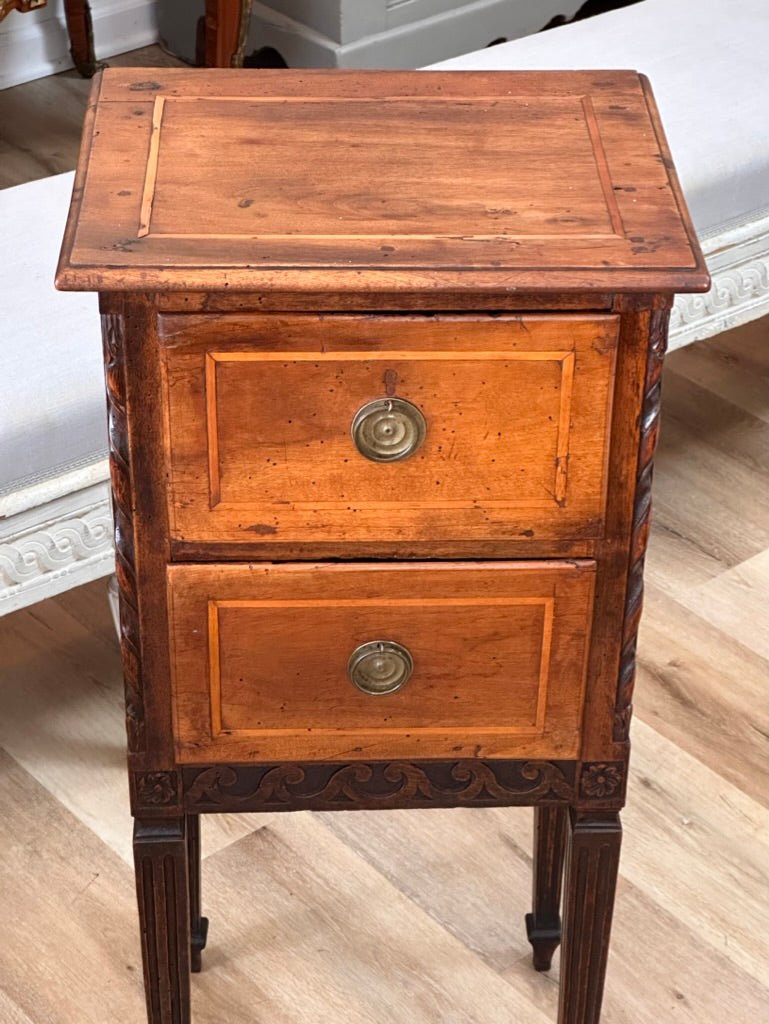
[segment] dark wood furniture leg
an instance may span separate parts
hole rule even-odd
[[[205,7],[202,63],[207,67],[215,67],[226,68],[243,66],[244,54],[251,14],[252,0],[206,0]]]
[[[561,928],[560,909],[565,842],[568,814],[568,807],[544,805],[534,808],[533,898],[532,913],[526,915],[526,925],[528,938],[533,948],[533,966],[538,971],[546,971],[550,969],[554,953],[561,940]]]
[[[202,967],[201,954],[206,945],[209,924],[208,919],[202,916],[201,909],[201,860],[200,815],[187,815],[187,847],[191,937],[191,969],[193,973],[199,973]]]
[[[571,809],[567,830],[564,894],[564,919],[558,1024],[598,1024],[600,1015],[618,870],[621,840],[620,816],[617,812],[592,812],[588,815]]]
[[[188,884],[186,818],[182,816],[169,818],[136,819],[134,829],[134,854],[140,921],[147,1011],[149,1024],[190,1024],[190,956],[191,950]]]
[[[105,65],[96,60],[91,12],[89,0],[64,0],[64,7],[66,23],[70,42],[70,52],[77,71],[84,77],[90,78]]]

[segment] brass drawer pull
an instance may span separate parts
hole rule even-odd
[[[351,431],[354,442],[359,452],[368,459],[378,462],[390,462],[404,459],[412,455],[423,443],[426,432],[426,421],[421,411],[412,403],[402,399],[387,398],[370,401],[357,411],[352,423]]]
[[[395,641],[379,640],[362,644],[354,650],[348,662],[348,672],[351,682],[362,692],[372,695],[385,695],[399,690],[409,679],[413,670],[413,658],[408,649]]]

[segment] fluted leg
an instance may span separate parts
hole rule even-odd
[[[188,884],[186,821],[183,816],[165,819],[137,819],[134,828],[134,853],[137,893],[139,908],[147,1011],[149,1024],[190,1024],[190,916]]]
[[[550,969],[554,953],[561,940],[561,928],[560,909],[565,842],[569,808],[560,805],[552,806],[542,805],[534,808],[533,900],[531,913],[526,915],[527,936],[533,948],[533,966],[538,971],[546,971]]]
[[[209,922],[201,913],[201,864],[200,815],[187,815],[187,844],[191,937],[191,969],[194,974],[200,972],[202,966],[201,955],[206,945]]]
[[[558,1024],[598,1024],[600,1015],[618,870],[621,840],[620,814],[614,812],[583,814],[571,810],[567,832],[564,902],[563,942]]]

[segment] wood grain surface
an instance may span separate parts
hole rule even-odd
[[[640,638],[630,799],[603,1024],[650,1024],[669,1019],[691,1024],[749,1023],[766,1017],[765,803],[766,791],[765,639],[756,626],[766,604],[765,424],[767,420],[766,321],[674,354],[667,376],[667,424],[657,465],[657,517],[648,564],[647,614]],[[531,814],[513,809],[461,810],[347,815],[211,815],[204,820],[204,909],[215,921],[204,974],[192,981],[195,1022],[248,1024],[260,1013],[281,1024],[441,1022],[554,1019],[559,955],[550,978],[533,972],[521,917],[529,909]],[[100,583],[4,618],[0,727],[0,796],[7,837],[0,854],[0,890],[7,913],[0,962],[0,1019],[19,1024],[102,1024],[104,1019],[141,1020],[142,1004],[132,876],[123,755],[122,692],[114,638]],[[4,93],[15,115],[2,175],[8,183],[66,167],[77,126],[68,105],[83,84],[67,75]],[[200,292],[174,292],[163,299],[168,310],[248,312],[297,308],[291,293],[223,294],[213,303]],[[561,309],[619,309],[605,290],[559,296]],[[425,309],[468,308],[461,284],[421,294]],[[317,309],[372,309],[370,294],[317,294]],[[473,303],[495,311],[510,303],[501,275]],[[395,289],[376,297],[392,310],[414,302]],[[518,308],[549,311],[533,292],[516,292]],[[631,350],[643,333],[639,322],[625,336]],[[16,118],[21,93],[35,100]],[[609,520],[617,531],[623,515],[609,509]],[[621,369],[632,378],[636,360]]]
[[[159,68],[154,71],[109,69],[95,85],[92,101],[101,105],[85,135],[71,221],[58,276],[59,287],[92,290],[228,289],[363,293],[378,289],[417,293],[450,287],[474,291],[674,291],[707,289],[707,273],[672,166],[647,83],[636,72],[390,72],[386,76],[366,71],[193,71]]]
[[[390,564],[169,567],[177,755],[180,762],[237,761],[410,759],[471,756],[555,758],[577,757],[587,643],[590,628],[594,563],[503,563]],[[357,691],[348,678],[348,658],[360,644],[391,639],[408,648],[415,662],[411,679],[396,693],[374,696]]]
[[[159,323],[168,407],[169,511],[173,539],[184,542],[241,542],[255,546],[345,543],[347,557],[357,557],[359,543],[589,539],[602,535],[618,316],[542,316],[538,317],[162,316]],[[406,399],[417,406],[427,422],[424,443],[408,458],[392,463],[373,462],[358,452],[350,432],[354,416],[369,401],[386,398]]]
[[[640,637],[629,798],[602,1024],[723,1024],[754,1024],[769,1012],[766,981],[766,653],[732,635],[734,616],[767,605],[766,576],[748,571],[767,549],[765,469],[754,454],[769,421],[766,320],[672,354],[665,372],[661,445],[656,461],[656,511],[647,563],[648,593]],[[516,808],[312,814],[209,815],[204,818],[204,912],[213,920],[203,973],[193,979],[193,1009],[199,1024],[252,1024],[256,1011],[281,1024],[389,1024],[521,1020],[541,1024],[554,1018],[561,955],[549,975],[534,973],[522,917],[530,907],[532,814]],[[0,622],[0,812],[6,831],[0,850],[0,890],[7,917],[0,952],[0,1019],[17,1024],[104,1024],[106,1017],[138,1023],[144,1013],[125,779],[121,668],[102,581],[5,617]],[[733,604],[699,601],[703,584],[715,595],[723,585]],[[730,583],[744,567],[744,583],[734,592]],[[685,397],[692,382],[700,389],[695,403]]]

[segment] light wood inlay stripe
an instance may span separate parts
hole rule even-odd
[[[206,426],[210,504],[212,508],[220,503],[221,493],[221,482],[219,460],[219,436],[217,410],[216,354],[207,353],[205,363]]]
[[[241,96],[213,95],[180,95],[169,97],[174,103],[197,103],[201,101],[213,102],[272,103],[281,105],[288,103],[315,104],[343,103],[347,105],[361,103],[388,104],[405,102],[432,103],[443,103],[450,102],[456,105],[472,107],[479,102],[499,103],[504,102],[515,102],[524,97],[536,97],[538,104],[552,103],[559,104],[565,101],[583,99],[579,93],[564,93],[553,96],[543,96],[541,92],[533,91],[530,93],[520,92],[510,95],[474,95],[472,101],[460,93],[454,96],[450,94],[431,95],[425,94],[381,96],[321,96],[299,95],[251,95]],[[118,100],[102,99],[103,103],[126,101],[122,98]]]
[[[566,504],[566,500],[568,477],[570,424],[575,361],[575,356],[572,352],[567,354],[561,362],[561,370],[562,374],[559,413],[560,411],[556,449],[555,480],[555,499],[558,505],[562,507]]]
[[[223,603],[213,601],[208,604],[209,671],[210,702],[211,714],[211,726],[212,736],[220,735],[222,727],[221,671],[218,608]]]
[[[376,607],[474,607],[497,606],[543,606],[543,628],[541,638],[539,680],[535,721],[532,726],[485,726],[472,731],[479,736],[514,735],[536,736],[544,734],[546,717],[555,603],[552,596],[529,597],[319,599],[233,599],[211,600],[208,604],[209,668],[209,685],[212,739],[221,736],[300,736],[311,730],[315,735],[360,738],[366,735],[403,735],[403,727],[392,728],[356,729],[310,727],[304,730],[299,728],[223,729],[219,627],[219,608],[293,608]],[[439,727],[410,727],[409,732],[414,735],[467,735],[468,726],[443,726]]]
[[[207,356],[215,362],[261,362],[268,361],[283,362],[306,361],[319,362],[350,361],[390,361],[400,359],[412,361],[436,361],[473,362],[481,360],[536,361],[549,361],[562,362],[568,357],[574,355],[573,350],[557,351],[456,351],[406,350],[388,349],[384,351],[354,351],[338,350],[321,352],[317,351],[223,352],[208,352]]]
[[[375,606],[396,607],[476,607],[495,606],[546,605],[553,602],[551,597],[537,596],[536,597],[432,598],[382,598],[348,599],[275,599],[221,600],[213,601],[212,605],[218,608],[312,608],[335,607],[371,607]]]
[[[482,503],[487,508],[546,508],[554,501],[561,507],[565,507],[568,481],[569,445],[575,357],[575,350],[533,351],[479,351],[475,352],[394,350],[380,351],[335,351],[328,352],[287,352],[283,351],[253,352],[205,352],[205,389],[207,448],[209,483],[209,509],[219,511],[257,508],[253,503],[222,502],[219,442],[217,386],[217,363],[244,362],[314,362],[391,362],[395,360],[456,363],[486,361],[558,362],[561,367],[561,383],[553,494],[547,499],[489,500]],[[476,501],[443,501],[439,502],[369,501],[354,503],[360,509],[439,508],[471,508],[477,505]],[[292,502],[287,507],[298,510],[337,510],[350,507],[350,501],[319,501],[310,503]]]
[[[453,234],[432,232],[420,234],[410,233],[369,233],[359,232],[355,234],[325,233],[259,234],[243,233],[170,233],[152,232],[152,239],[205,239],[236,240],[285,243],[306,240],[326,240],[330,241],[372,239],[384,241],[390,240],[459,241],[507,241],[519,239],[527,241],[556,241],[560,239],[578,239],[583,240],[615,238],[616,232],[595,232],[565,233],[561,232],[541,233],[508,232],[489,234],[468,234],[460,236]],[[393,269],[388,262],[387,269]]]
[[[546,717],[549,678],[555,607],[555,602],[553,598],[543,599],[544,611],[543,630],[542,634],[540,663],[539,686],[537,700],[536,724],[539,731],[544,732]],[[520,603],[525,603],[526,599],[520,599]]]
[[[581,100],[588,132],[591,138],[592,148],[604,197],[611,222],[614,235],[625,238],[624,227],[612,184],[612,179],[595,112],[591,98],[584,95]]]
[[[153,105],[152,126],[142,199],[140,211],[140,222],[137,237],[144,237],[150,234],[150,224],[158,170],[159,156],[160,133],[164,109],[165,97],[157,97]]]

